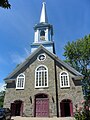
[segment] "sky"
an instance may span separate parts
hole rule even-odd
[[[34,39],[34,30],[33,28],[35,24],[39,23],[40,16],[42,5],[42,0],[9,0],[9,1],[11,5],[11,9],[6,9],[0,8],[0,88],[2,87],[4,83],[3,79],[10,73],[14,70],[17,65],[18,64],[24,61],[30,54],[31,47],[29,46],[33,43]],[[68,41],[72,42],[84,37],[86,35],[90,34],[90,0],[44,0],[46,2],[46,6],[48,19],[49,23],[53,25],[54,31],[54,35],[53,39],[55,43],[55,48],[57,56],[62,60],[66,58],[63,57],[64,51],[64,47],[67,43]]]

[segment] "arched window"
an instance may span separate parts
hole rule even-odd
[[[64,71],[60,73],[60,87],[62,88],[66,87],[70,87],[69,78],[69,76],[67,72],[65,71]]]
[[[45,36],[45,32],[46,31],[42,30],[41,29],[40,36]]]
[[[48,87],[48,70],[46,66],[42,65],[40,65],[37,69],[36,67],[35,74],[35,88]]]
[[[16,85],[16,89],[24,89],[25,83],[25,75],[22,73],[18,75],[17,78]]]
[[[40,40],[45,40],[45,32],[46,31],[42,30],[40,32]]]

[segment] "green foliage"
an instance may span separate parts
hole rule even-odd
[[[64,55],[66,58],[66,62],[68,63],[78,71],[84,75],[84,77],[82,81],[82,86],[84,95],[85,103],[81,109],[80,107],[78,111],[77,106],[76,107],[76,111],[75,116],[74,116],[76,120],[90,120],[90,110],[89,112],[90,104],[90,35],[89,35],[87,36],[86,36],[83,38],[76,41],[70,42],[72,43],[68,42],[67,44],[64,48],[65,52],[64,51]]]
[[[4,98],[5,94],[5,91],[1,91],[0,94],[0,107],[3,107]]]
[[[87,105],[87,101],[85,101],[82,103],[82,106],[75,105],[76,111],[75,113],[74,116],[76,120],[90,120],[90,108],[89,108],[89,104]],[[88,102],[89,103],[89,102]]]
[[[65,52],[64,53],[65,58],[66,56],[66,61],[68,61],[72,66],[73,67],[80,72],[85,75],[86,75],[87,71],[88,73],[87,69],[89,65],[90,67],[90,34],[89,36],[85,36],[85,37],[74,42],[74,41],[70,43],[69,41],[66,46],[64,48]]]
[[[11,7],[11,6],[8,1],[9,0],[0,0],[0,7],[4,8],[8,8],[7,9]]]
[[[84,38],[80,39],[77,40],[77,41],[74,41],[70,43],[69,41],[66,46],[64,47],[64,50],[65,50],[64,55],[66,57],[66,62],[71,64],[72,67],[74,67],[76,70],[83,74],[84,76],[83,80],[82,80],[82,88],[83,88],[84,95],[85,97],[84,97],[88,104],[88,100],[90,100],[90,35],[86,36]],[[84,115],[85,118],[85,115],[84,114],[86,114],[84,111],[82,115],[78,113],[76,114],[76,116],[83,116]],[[80,119],[80,120],[84,120],[84,118],[83,119]],[[79,120],[78,118],[77,120]]]

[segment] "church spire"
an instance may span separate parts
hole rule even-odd
[[[38,24],[35,24],[34,29],[34,41],[32,45],[31,46],[31,52],[32,52],[37,49],[40,45],[42,45],[48,50],[53,53],[55,53],[54,47],[53,36],[53,26],[52,25],[48,23],[48,20],[46,12],[46,4],[47,3],[43,2],[41,13],[40,20]]]
[[[40,19],[40,23],[48,23],[48,20],[46,10],[46,3],[44,2],[43,1],[42,5],[43,3],[42,8]]]

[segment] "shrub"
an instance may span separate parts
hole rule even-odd
[[[75,119],[78,120],[90,120],[90,113],[89,102],[86,102],[84,99],[81,103],[81,105],[80,107],[77,103],[75,106],[76,111],[74,115]],[[88,104],[87,105],[87,103],[88,103]]]

